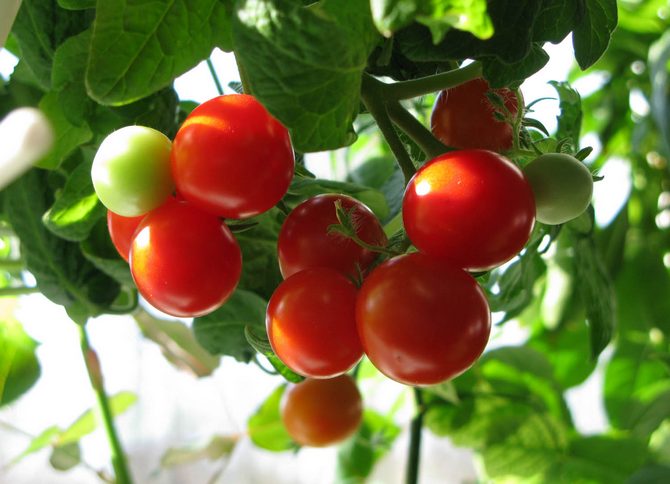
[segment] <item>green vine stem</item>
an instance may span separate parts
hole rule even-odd
[[[434,158],[450,150],[451,149],[434,137],[430,130],[429,130],[397,101],[393,101],[388,104],[388,112],[391,120],[417,144],[426,155],[430,159]]]
[[[25,260],[21,259],[0,259],[0,271],[15,272],[21,271],[26,268]]]
[[[104,389],[104,383],[99,361],[96,353],[90,344],[85,324],[77,324],[80,330],[80,344],[82,353],[91,384],[96,395],[97,404],[111,450],[112,458],[112,464],[114,469],[117,484],[132,484],[132,479],[129,472],[125,456],[116,430],[112,413],[108,397]]]
[[[410,440],[408,456],[408,461],[406,479],[406,484],[417,484],[419,475],[420,459],[421,437],[425,410],[423,400],[422,391],[418,388],[413,388],[416,408],[416,414],[411,422],[410,431]]]
[[[219,95],[223,95],[224,91],[218,76],[216,72],[212,61],[211,58],[207,58],[206,63],[210,72],[212,78],[215,84],[217,91]]]
[[[382,83],[384,92],[384,99],[404,100],[410,99],[453,87],[478,77],[482,76],[482,67],[480,62],[476,61],[463,67],[437,74],[417,79],[392,83]]]
[[[17,287],[6,287],[0,288],[0,297],[13,297],[23,295],[31,294],[40,292],[39,288],[37,287],[15,286]]]
[[[251,94],[250,86],[247,75],[246,70],[244,66],[237,55],[235,55],[235,59],[238,70],[240,77],[240,81],[242,85],[243,91],[246,94]]]
[[[396,131],[390,119],[387,111],[386,102],[377,87],[384,84],[368,75],[364,75],[362,79],[361,94],[362,101],[372,116],[378,124],[379,128],[396,158],[405,178],[405,184],[407,184],[416,171],[414,165]]]

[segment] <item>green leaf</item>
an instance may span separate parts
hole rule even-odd
[[[265,324],[265,313],[267,302],[255,293],[237,289],[221,308],[205,316],[197,318],[193,321],[193,331],[198,342],[208,351],[212,354],[230,356],[241,362],[250,362],[256,351],[249,344],[245,336],[245,327],[249,326],[260,331],[264,330]]]
[[[81,462],[81,450],[78,442],[73,442],[66,445],[53,448],[49,461],[53,468],[60,471],[65,471],[69,470],[77,465]]]
[[[505,63],[494,57],[483,59],[483,75],[488,81],[491,87],[495,88],[513,85],[520,85],[524,80],[537,72],[545,66],[549,59],[549,56],[538,43],[533,43],[530,50],[524,58],[514,63]]]
[[[649,47],[649,59],[651,86],[651,92],[650,107],[655,122],[658,127],[665,149],[670,151],[670,114],[668,111],[669,101],[668,103],[669,81],[670,73],[668,67],[668,63],[670,60],[670,32],[667,32],[656,42]]]
[[[582,16],[573,33],[573,46],[576,59],[581,69],[585,70],[596,62],[602,55],[609,44],[610,38],[617,24],[618,18],[616,0],[584,0]]]
[[[41,292],[55,303],[68,307],[76,302],[84,307],[92,315],[98,314],[103,308],[112,303],[117,296],[120,289],[117,283],[99,271],[83,257],[78,245],[58,238],[46,229],[42,222],[43,213],[52,205],[51,192],[45,173],[38,170],[31,170],[5,190],[5,210],[14,231],[21,240],[21,249],[28,269],[34,276]]]
[[[282,396],[286,388],[284,384],[275,389],[272,393],[250,418],[249,417],[247,428],[249,436],[254,444],[259,447],[268,450],[276,452],[295,449],[296,445],[292,440],[285,428],[281,419],[280,412],[280,404]]]
[[[349,439],[339,447],[337,459],[337,482],[345,483],[364,482],[370,475],[376,462],[389,452],[401,429],[394,423],[394,419],[369,409],[364,412],[361,425],[353,437]]]
[[[336,0],[324,0],[305,7],[299,2],[287,0],[242,0],[237,2],[233,25],[233,35],[237,57],[251,93],[289,129],[295,149],[301,152],[311,152],[337,148],[351,144],[355,139],[352,124],[359,112],[361,75],[366,66],[368,57],[378,40],[371,18],[369,0],[351,0],[347,2]]]
[[[144,337],[158,344],[164,357],[177,368],[187,370],[199,377],[210,376],[219,365],[220,359],[209,352],[198,343],[191,328],[179,321],[164,320],[156,318],[144,311],[134,313],[134,318],[141,330]]]
[[[70,11],[59,8],[57,0],[24,0],[19,11],[12,30],[13,34],[16,38],[20,47],[22,60],[33,74],[35,79],[43,90],[49,90],[51,86],[51,71],[56,49],[65,39],[86,29],[92,20],[93,16],[91,11]]]
[[[541,9],[535,21],[533,32],[533,40],[539,42],[543,42],[547,41],[556,44],[560,43],[573,29],[577,22],[580,6],[583,0],[543,0]]]
[[[254,330],[252,326],[247,326],[245,329],[245,336],[250,345],[257,351],[268,359],[268,360],[278,373],[284,377],[288,381],[294,383],[298,383],[304,380],[305,378],[289,369],[277,356],[273,351],[265,330],[262,331]]]
[[[181,465],[195,463],[202,460],[215,461],[221,460],[225,457],[230,455],[236,446],[238,439],[234,437],[215,435],[203,446],[199,446],[182,448],[169,448],[162,456],[160,462],[162,468],[170,468]]]
[[[80,163],[68,178],[64,187],[60,192],[51,208],[44,215],[43,220],[46,227],[57,236],[70,241],[82,241],[88,237],[93,227],[100,219],[105,217],[107,211],[99,201],[94,189],[91,178],[91,161]]]
[[[560,114],[558,117],[558,124],[556,136],[557,140],[562,140],[567,139],[575,152],[579,147],[580,133],[581,129],[582,117],[581,98],[578,92],[571,87],[569,83],[565,82],[550,81],[549,83],[555,88],[559,96],[559,102]]]
[[[149,95],[169,85],[175,77],[185,72],[207,57],[216,45],[230,51],[230,2],[217,0],[170,0],[158,2],[151,0],[107,0],[98,2],[94,24],[90,55],[86,72],[86,84],[89,95],[101,104],[114,105],[126,104]]]
[[[415,20],[419,21],[431,29],[435,43],[441,41],[445,33],[452,27],[461,30],[470,32],[477,37],[484,39],[493,36],[493,25],[487,14],[486,0],[448,0],[444,1],[430,0],[381,0],[371,2],[373,18],[376,26],[382,34],[388,37],[394,32],[408,25]]]
[[[627,484],[663,484],[670,481],[670,467],[659,465],[650,465],[640,469],[636,472],[627,480]]]
[[[0,407],[14,401],[30,389],[39,378],[41,371],[35,352],[37,343],[25,333],[20,323],[9,317],[2,316],[0,320]]]
[[[61,431],[57,426],[51,426],[32,439],[27,448],[10,462],[14,464],[20,462],[25,457],[41,450],[53,444],[53,443]]]
[[[58,0],[58,4],[63,8],[73,10],[79,10],[91,8],[95,8],[97,0]]]
[[[77,442],[83,437],[93,432],[97,426],[97,418],[93,410],[87,410],[74,422],[66,429],[60,433],[59,437],[53,442],[57,446],[65,446]],[[136,403],[137,399],[137,395],[128,391],[123,391],[108,398],[112,416],[117,416],[123,413]]]

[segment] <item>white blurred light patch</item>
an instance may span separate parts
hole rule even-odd
[[[595,210],[596,223],[601,227],[606,226],[610,223],[619,212],[627,200],[630,194],[632,186],[632,176],[629,163],[624,159],[615,157],[608,160],[598,174],[604,180],[594,183],[593,205]]]

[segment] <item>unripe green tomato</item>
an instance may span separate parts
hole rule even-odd
[[[151,128],[140,126],[127,126],[108,135],[101,144],[93,161],[91,176],[95,190],[100,200],[110,211],[125,217],[134,217],[144,214],[161,205],[174,190],[174,183],[171,178],[170,163],[171,142],[163,133]]]
[[[571,155],[556,153],[546,153],[537,158],[524,167],[523,172],[532,189],[536,204],[536,218],[539,222],[551,225],[561,224],[576,218],[584,212],[590,203],[593,191],[593,178],[588,168],[580,161]]]

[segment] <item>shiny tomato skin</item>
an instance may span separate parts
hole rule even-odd
[[[281,408],[281,418],[288,433],[296,442],[304,446],[321,447],[337,444],[352,435],[358,428],[362,420],[363,408],[361,395],[354,381],[350,376],[345,374],[331,379],[307,379],[300,383],[290,386],[283,396]]]
[[[313,197],[301,203],[289,214],[282,226],[278,239],[278,257],[281,274],[286,278],[304,269],[314,267],[330,267],[352,277],[357,277],[359,268],[363,273],[377,256],[375,252],[365,249],[341,233],[329,233],[328,226],[338,223],[334,202],[340,201],[346,212],[353,209],[352,218],[358,236],[366,243],[382,247],[386,245],[387,238],[379,221],[370,209],[361,202],[346,195],[332,194],[325,194]]]
[[[490,332],[490,312],[485,295],[472,276],[460,269],[439,262],[423,254],[413,253],[393,258],[376,267],[365,280],[360,290],[356,307],[357,326],[365,353],[376,368],[391,379],[407,385],[431,385],[455,377],[469,368],[484,351]]]
[[[200,210],[187,203],[173,200],[148,214],[139,226],[131,247],[130,258],[131,272],[140,294],[153,306],[170,315],[180,317],[197,317],[212,312],[223,304],[233,292],[240,278],[242,261],[240,249],[230,230],[216,217]]]
[[[344,373],[354,366],[362,356],[362,348],[358,337],[354,315],[357,289],[354,284],[342,274],[330,268],[313,268],[296,273],[282,282],[275,290],[269,301],[266,314],[266,326],[271,346],[279,358],[293,371],[304,376],[314,378],[330,378]]]
[[[511,127],[508,123],[496,120],[494,116],[496,109],[485,95],[490,88],[486,80],[477,78],[439,93],[436,99],[431,116],[431,129],[434,135],[448,146],[460,149],[473,148],[492,150],[498,152],[509,150],[513,143],[513,132]],[[508,89],[496,89],[492,91],[496,93],[503,99],[505,106],[513,116],[517,114],[518,108],[517,98],[514,92]]]
[[[411,241],[419,250],[441,260],[447,260],[459,267],[472,271],[488,270],[501,264],[515,256],[527,242],[534,224],[535,206],[532,190],[521,171],[507,159],[496,153],[484,150],[457,150],[440,155],[422,166],[409,183],[405,191],[402,210],[404,226]]]
[[[194,205],[217,216],[237,219],[250,217],[266,211],[272,207],[285,195],[293,175],[294,157],[288,130],[278,121],[251,95],[233,94],[220,96],[207,101],[194,109],[181,126],[174,140],[171,155],[171,167],[178,193]]]
[[[107,212],[107,224],[110,237],[119,255],[127,262],[129,261],[129,255],[132,242],[136,230],[141,221],[144,219],[145,215],[134,217],[124,217],[109,210]]]

